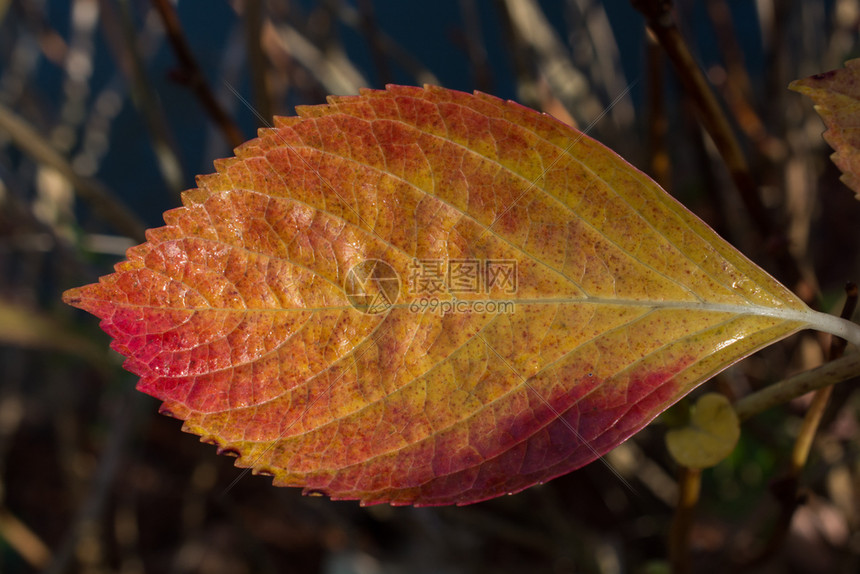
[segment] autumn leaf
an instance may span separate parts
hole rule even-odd
[[[847,61],[845,68],[816,75],[792,82],[790,88],[811,98],[816,104],[815,108],[821,116],[827,127],[824,137],[835,151],[831,158],[843,173],[842,181],[854,191],[860,200],[860,136],[857,129],[860,125],[860,59]]]
[[[583,466],[624,441],[698,384],[755,350],[808,326],[860,339],[848,322],[816,312],[735,250],[644,175],[605,147],[553,118],[487,95],[396,86],[351,97],[330,97],[328,105],[304,107],[236,150],[236,157],[216,162],[217,174],[198,177],[198,188],[184,193],[182,207],[165,213],[166,226],[153,231],[101,282],[65,292],[65,301],[99,316],[130,371],[140,376],[139,389],[164,401],[162,412],[185,420],[184,428],[280,485],[304,487],[305,492],[376,503],[435,505],[470,503],[523,489]]]

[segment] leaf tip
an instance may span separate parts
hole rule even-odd
[[[62,295],[62,301],[66,304],[80,309],[83,296],[82,293],[82,287],[67,289]]]

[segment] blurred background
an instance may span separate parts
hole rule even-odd
[[[663,50],[647,35],[644,19],[627,0],[436,0],[430,3],[389,0],[185,0],[0,0],[0,572],[141,573],[651,573],[668,572],[667,535],[677,497],[677,471],[663,444],[665,425],[658,421],[600,462],[517,495],[461,508],[393,508],[302,497],[297,489],[275,489],[266,478],[244,475],[211,447],[180,431],[181,422],[158,415],[158,402],[138,392],[93,317],[62,305],[61,292],[105,275],[147,228],[161,226],[163,212],[180,204],[180,193],[275,114],[290,115],[296,105],[323,103],[327,94],[354,94],[362,87],[429,83],[513,99],[579,126],[651,175],[728,240],[819,309],[839,313],[845,281],[860,279],[860,204],[839,180],[810,102],[785,88],[791,80],[839,67],[858,54],[859,0],[677,0],[672,14],[741,143],[763,217],[750,213]],[[779,543],[769,544],[783,508],[769,486],[783,471],[805,404],[803,398],[745,423],[740,445],[729,459],[705,473],[702,497],[690,534],[694,572],[855,572],[860,570],[860,469],[856,394],[851,382],[841,385],[803,477],[805,497]],[[812,333],[794,337],[735,366],[705,385],[735,398],[823,362],[822,341]]]

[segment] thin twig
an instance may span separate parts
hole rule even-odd
[[[360,25],[363,32],[363,38],[368,44],[377,74],[379,84],[383,86],[391,83],[393,78],[386,53],[380,40],[379,31],[376,22],[375,14],[372,0],[358,0],[357,5],[360,17]]]
[[[400,44],[382,30],[377,30],[377,43],[391,61],[414,77],[417,84],[441,85],[440,81],[434,73],[428,69],[422,61],[410,53],[405,46]],[[340,3],[338,7],[338,17],[342,23],[355,30],[360,30],[361,24],[359,11],[347,3]]]
[[[708,0],[707,7],[725,65],[725,74],[722,89],[723,98],[736,119],[738,127],[742,130],[763,156],[767,157],[769,161],[776,163],[784,159],[786,154],[786,147],[784,143],[770,134],[759,115],[750,102],[753,92],[749,75],[745,65],[743,52],[737,39],[727,0]]]
[[[783,274],[792,284],[800,281],[803,276],[796,262],[788,253],[786,241],[775,230],[757,190],[756,182],[752,176],[742,149],[711,87],[697,63],[677,26],[671,10],[672,2],[668,0],[631,0],[632,5],[645,16],[649,27],[653,32],[671,60],[682,83],[698,109],[700,121],[714,142],[727,167],[758,233],[765,239]]]
[[[647,43],[647,52],[648,124],[649,128],[647,153],[650,157],[648,163],[650,167],[651,175],[664,190],[671,194],[671,161],[666,145],[666,137],[668,130],[668,119],[666,115],[664,91],[664,55],[652,34],[648,34]]]
[[[759,231],[768,237],[773,227],[758,196],[755,184],[750,175],[746,159],[721,107],[677,26],[670,8],[672,3],[665,0],[631,0],[633,5],[646,17],[649,27],[654,34],[674,65],[677,73],[686,90],[696,104],[702,122],[707,132],[711,135],[733,178],[752,218]]]
[[[142,47],[134,23],[129,0],[120,0],[117,6],[106,0],[102,0],[102,29],[120,70],[126,77],[131,90],[131,101],[140,113],[152,140],[152,146],[162,178],[176,200],[185,187],[184,172],[175,139],[171,135],[170,128],[159,99],[146,72]]]
[[[213,94],[192,52],[183,30],[174,6],[169,0],[153,0],[153,4],[161,16],[167,34],[182,69],[182,79],[190,88],[197,97],[211,118],[220,129],[231,146],[235,148],[242,144],[246,139],[235,123],[225,111]]]
[[[245,0],[244,5],[246,47],[253,90],[255,108],[266,121],[270,121],[273,116],[273,106],[268,84],[266,60],[262,47],[262,25],[263,19],[262,0]]]
[[[471,69],[475,87],[479,90],[490,92],[492,85],[492,70],[489,64],[486,46],[481,28],[482,20],[475,0],[460,0],[460,11],[463,21],[464,31],[463,38]]]
[[[751,394],[738,401],[734,406],[736,413],[741,421],[748,419],[775,406],[786,403],[811,391],[848,380],[860,376],[860,352],[852,354],[789,378],[781,382],[771,385],[757,392]]]
[[[516,79],[517,99],[520,103],[535,109],[540,109],[540,100],[535,76],[531,64],[531,50],[514,24],[512,15],[505,0],[494,0],[498,12],[504,43],[507,47]]]

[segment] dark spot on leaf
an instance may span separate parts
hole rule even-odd
[[[162,415],[173,418],[177,418],[176,417],[172,410],[171,410],[163,405],[159,408],[159,413]]]
[[[824,80],[829,78],[835,75],[837,71],[836,70],[813,75],[811,79],[818,80]]]
[[[259,468],[261,469],[254,469],[253,468],[252,473],[260,476],[266,476],[271,477],[275,476],[275,474],[272,470],[264,468]]]
[[[217,448],[217,454],[222,455],[233,457],[239,457],[240,453],[237,449],[230,447]]]
[[[327,497],[328,493],[324,490],[320,489],[303,489],[303,495],[311,497]]]

